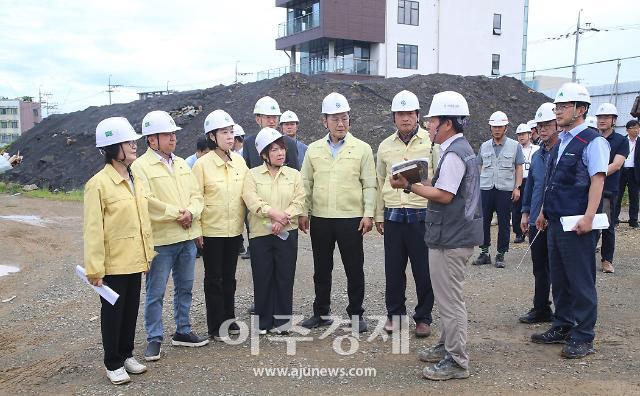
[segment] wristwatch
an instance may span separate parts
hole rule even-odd
[[[406,187],[403,190],[404,193],[408,194],[412,192],[411,190],[412,188],[412,183],[408,183]]]

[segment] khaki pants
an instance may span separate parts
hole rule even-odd
[[[473,248],[457,248],[455,249],[429,249],[430,275],[436,302],[441,316],[442,328],[440,342],[444,344],[446,350],[459,365],[466,369],[469,361],[466,348],[467,338],[467,312],[463,297],[463,287],[465,276],[466,265],[473,252]]]

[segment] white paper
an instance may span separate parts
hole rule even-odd
[[[561,223],[565,232],[573,231],[573,230],[577,223],[584,215],[577,215],[575,216],[566,216],[560,218]],[[609,221],[605,213],[599,213],[594,216],[592,227],[594,229],[609,229]]]
[[[114,291],[108,286],[103,284],[102,286],[98,287],[94,286],[90,284],[86,276],[85,269],[81,266],[77,264],[75,271],[77,276],[87,284],[91,285],[91,286],[97,293],[112,305],[114,305],[119,297],[119,294]]]
[[[289,232],[285,230],[284,229],[281,233],[277,234],[278,237],[283,240],[287,240],[289,236]],[[271,232],[273,229],[273,223],[268,223],[267,227],[268,227]]]

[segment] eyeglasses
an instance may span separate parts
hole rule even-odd
[[[553,128],[555,123],[553,122],[547,122],[543,123],[538,123],[538,129],[543,130],[548,130]]]
[[[560,113],[566,110],[567,109],[572,108],[575,106],[571,104],[566,104],[564,105],[556,105],[555,109],[554,110],[555,113]]]
[[[335,124],[339,124],[341,123],[345,126],[347,126],[349,122],[349,116],[337,117],[333,117],[331,116],[327,119],[331,122]]]

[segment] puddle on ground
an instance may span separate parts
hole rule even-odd
[[[0,265],[0,277],[13,273],[19,272],[21,270],[17,267],[5,265]]]
[[[7,215],[5,216],[0,216],[0,220],[1,219],[19,222],[35,226],[46,227],[46,223],[50,223],[53,221],[43,219],[39,216],[31,215]]]

